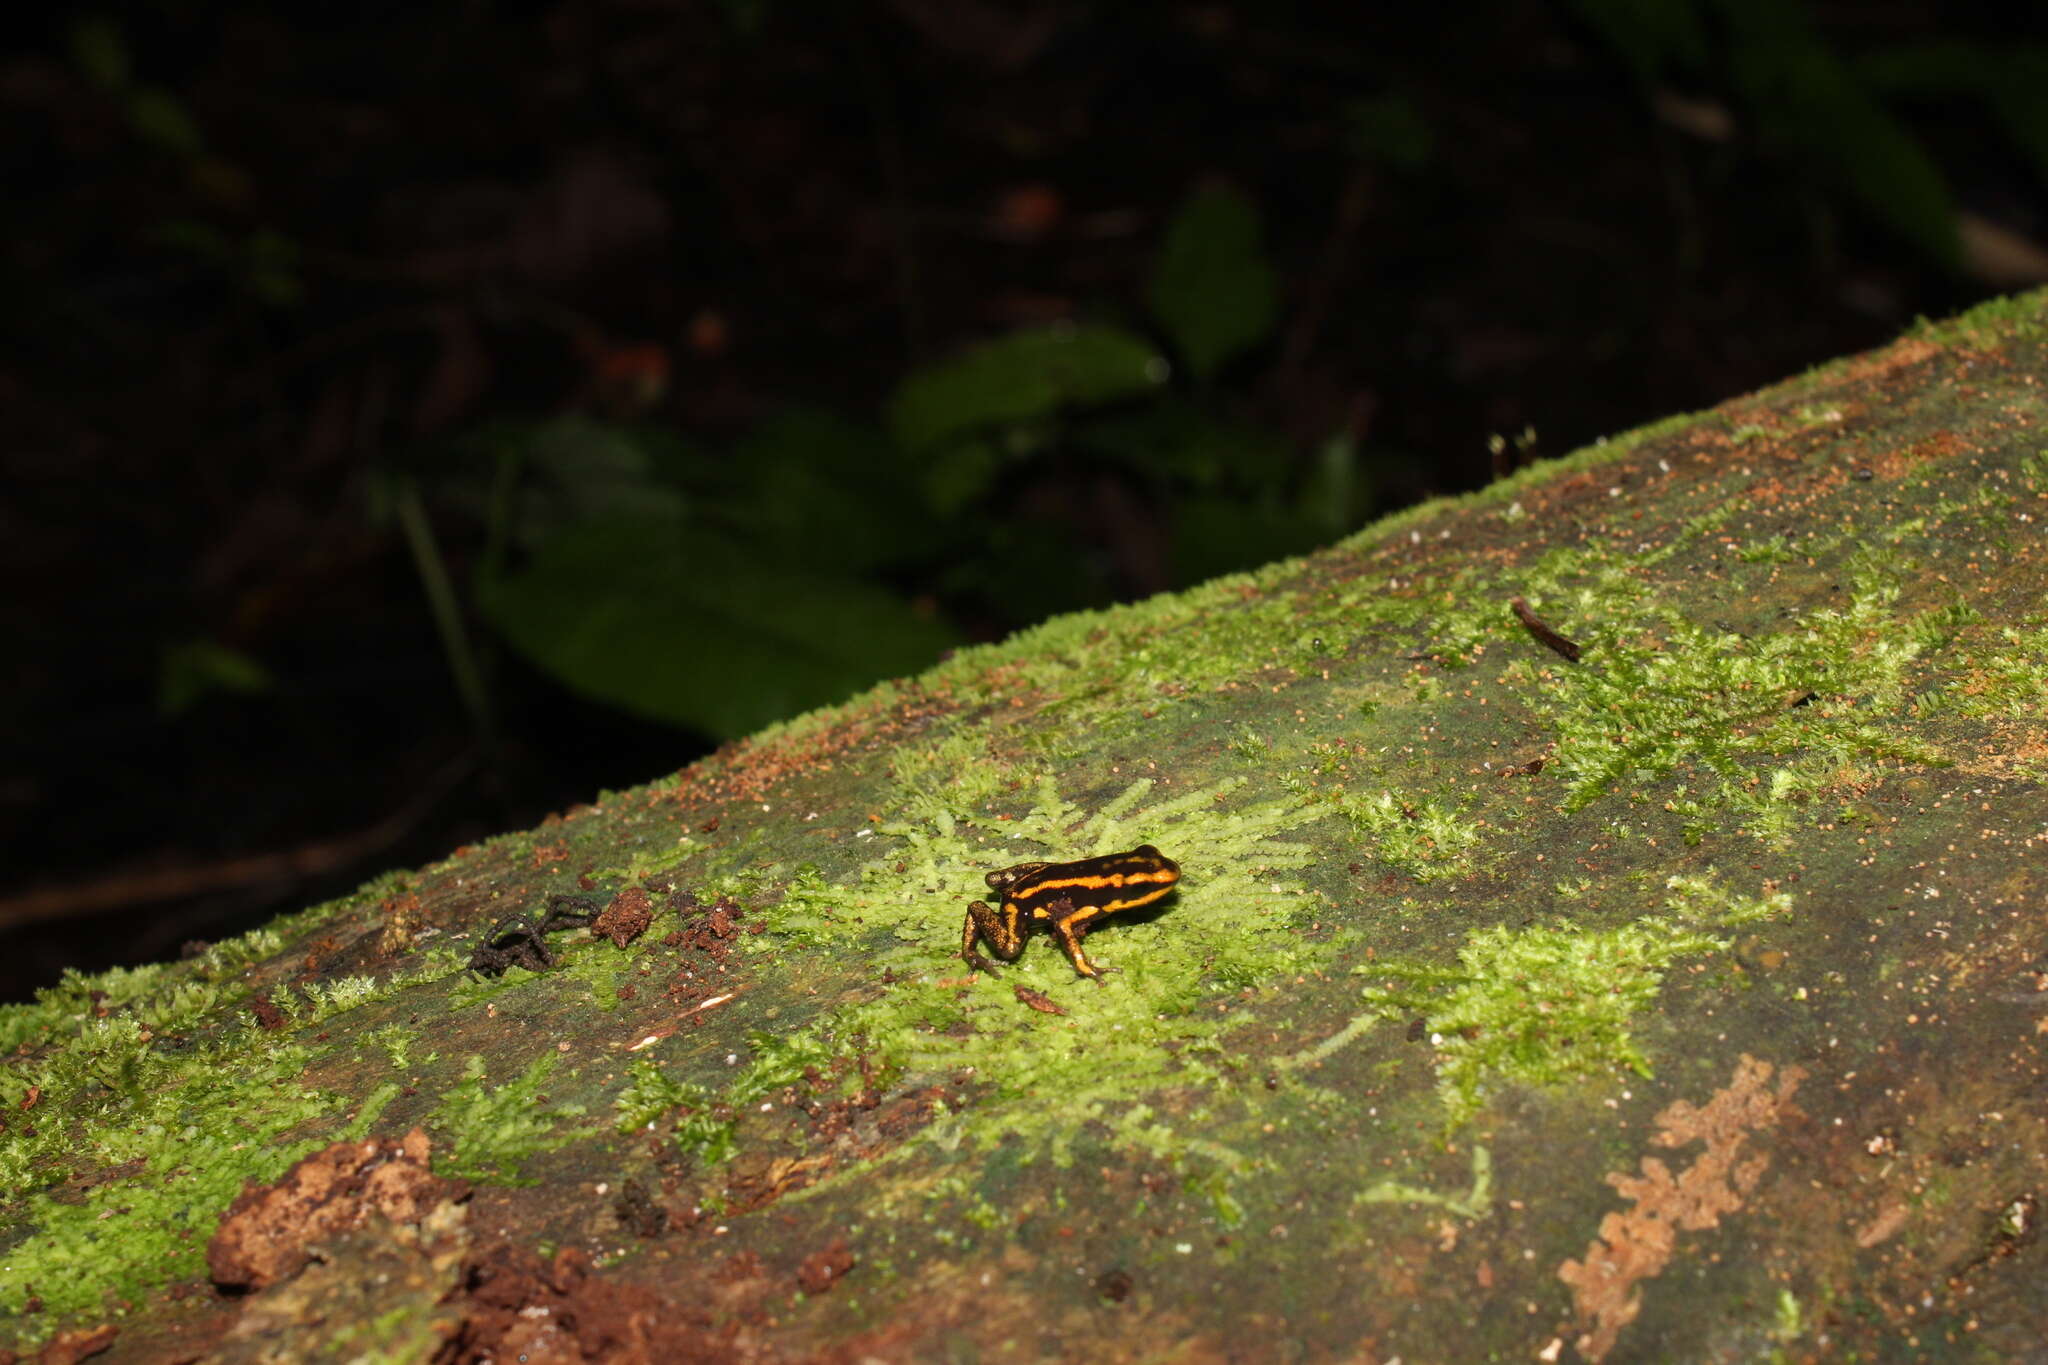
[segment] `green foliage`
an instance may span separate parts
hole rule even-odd
[[[1135,336],[1110,326],[1060,324],[1021,332],[971,348],[953,358],[911,373],[899,386],[889,405],[891,430],[904,449],[922,452],[972,434],[1030,420],[1049,418],[1064,409],[1142,395],[1164,382],[1167,367],[1150,345]]]
[[[247,694],[265,692],[273,685],[270,673],[260,662],[240,651],[209,640],[192,640],[165,649],[159,667],[157,710],[168,717],[183,713],[208,693],[220,691]]]
[[[1989,49],[1956,42],[1931,42],[1896,48],[1879,48],[1860,54],[1851,64],[1858,77],[1882,94],[1922,98],[1952,98],[1981,103],[2007,139],[2030,163],[2038,176],[2048,179],[2048,47],[2025,45]]]
[[[1856,201],[1862,211],[1944,266],[1955,267],[1960,255],[1953,201],[1938,167],[1900,122],[1879,103],[1870,75],[1897,74],[1881,68],[1867,73],[1842,61],[1815,32],[1805,0],[1574,0],[1574,9],[1613,48],[1646,90],[1670,82],[1720,81],[1734,94],[1766,144],[1794,157],[1806,171]],[[1996,86],[2010,91],[2004,106],[2024,120],[2038,92],[2023,92],[2024,77]],[[2020,65],[1991,52],[1976,55],[1992,69],[2020,69]]]
[[[892,584],[907,577],[940,585],[945,600],[1006,621],[1032,621],[1102,598],[1100,563],[1053,528],[1009,515],[1020,488],[1084,465],[1147,497],[1171,498],[1172,570],[1184,582],[1305,550],[1355,526],[1370,502],[1369,457],[1342,431],[1306,451],[1225,414],[1225,403],[1169,390],[1170,366],[1148,341],[1116,326],[1061,324],[1012,332],[911,371],[888,403],[887,430],[804,411],[769,418],[723,456],[691,448],[663,431],[577,416],[488,426],[463,443],[440,485],[445,499],[478,517],[487,540],[471,586],[480,614],[527,659],[583,693],[647,716],[729,737],[843,697],[881,678],[922,668],[956,639],[929,601],[911,604]],[[1192,195],[1163,242],[1151,294],[1160,322],[1199,379],[1270,336],[1278,287],[1259,240],[1257,206],[1236,191],[1209,189]],[[445,597],[436,552],[415,554],[465,691],[483,686]]]
[[[1247,196],[1225,185],[1200,188],[1183,203],[1170,226],[1149,283],[1149,304],[1198,380],[1210,381],[1225,362],[1266,338],[1278,308],[1275,275],[1264,254],[1258,208]]]
[[[1435,158],[1435,133],[1415,103],[1396,92],[1375,97],[1346,99],[1339,108],[1348,149],[1360,159],[1385,165],[1404,171],[1417,172],[1426,169]]]
[[[886,675],[917,670],[952,641],[950,633],[889,592],[852,577],[809,572],[729,537],[655,521],[591,521],[551,538],[524,568],[479,583],[479,599],[488,618],[532,660],[582,691],[647,716],[727,736],[844,697]]]

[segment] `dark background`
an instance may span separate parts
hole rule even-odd
[[[1585,0],[1401,7],[966,0],[423,2],[293,9],[172,3],[44,14],[0,56],[0,480],[0,723],[0,999],[21,998],[65,969],[152,959],[684,763],[764,722],[1061,611],[1129,599],[1330,542],[1380,513],[1886,340],[1911,321],[2047,278],[2048,24],[1984,4]]]

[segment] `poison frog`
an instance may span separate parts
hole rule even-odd
[[[1081,946],[1081,936],[1099,917],[1156,903],[1172,891],[1180,876],[1180,866],[1149,844],[1130,851],[1063,863],[1025,862],[985,874],[988,888],[1001,894],[1000,910],[977,900],[969,905],[963,927],[961,957],[972,966],[994,974],[996,966],[975,951],[976,936],[985,937],[1001,959],[1012,962],[1020,955],[1030,926],[1043,925],[1055,936],[1078,974],[1102,984],[1104,970],[1091,962]]]

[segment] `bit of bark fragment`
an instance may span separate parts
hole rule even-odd
[[[267,997],[258,997],[252,1001],[251,1008],[260,1027],[266,1030],[275,1031],[283,1029],[287,1023],[287,1018],[281,1009]]]
[[[652,923],[654,916],[652,900],[647,891],[639,887],[630,887],[617,894],[590,925],[594,933],[610,939],[617,947],[624,948],[640,936]]]
[[[808,1294],[817,1294],[824,1291],[853,1268],[855,1260],[843,1239],[835,1241],[829,1246],[806,1257],[797,1270],[798,1285]]]
[[[1581,656],[1581,646],[1563,636],[1537,617],[1524,598],[1517,596],[1508,603],[1517,618],[1533,638],[1570,662],[1577,663]]]
[[[1019,984],[1012,987],[1017,1000],[1035,1011],[1053,1015],[1066,1015],[1066,1011],[1045,994]]]
[[[655,1199],[645,1184],[636,1177],[625,1181],[612,1209],[620,1224],[637,1236],[649,1239],[661,1236],[669,1226],[669,1214],[666,1208]]]
[[[105,1351],[112,1346],[118,1335],[118,1328],[111,1324],[103,1324],[92,1328],[76,1329],[62,1333],[42,1348],[37,1358],[39,1365],[73,1365]]]
[[[372,1139],[338,1142],[297,1162],[277,1183],[263,1187],[250,1182],[224,1215],[206,1251],[211,1279],[225,1288],[259,1289],[297,1273],[312,1256],[308,1245],[357,1228],[373,1213],[397,1223],[417,1223],[439,1203],[468,1197],[467,1183],[435,1177],[429,1167],[430,1143],[423,1129],[415,1128],[402,1139]]]

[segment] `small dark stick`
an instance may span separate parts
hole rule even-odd
[[[1535,639],[1570,662],[1577,663],[1581,655],[1581,646],[1557,632],[1535,615],[1524,598],[1517,596],[1511,600],[1509,605],[1520,622]]]

